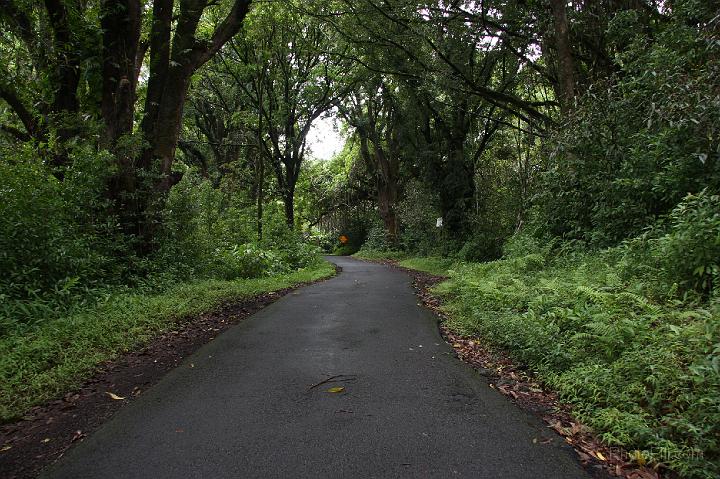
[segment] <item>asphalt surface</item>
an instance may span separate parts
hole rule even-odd
[[[344,269],[338,277],[293,292],[210,342],[70,452],[42,476],[49,478],[201,478],[376,477],[589,478],[566,445],[536,418],[522,411],[490,387],[471,369],[453,357],[451,348],[440,339],[434,315],[417,304],[408,275],[384,266],[339,257],[330,259]],[[309,388],[329,377],[343,374],[334,381]],[[332,387],[345,387],[341,393],[326,392]]]

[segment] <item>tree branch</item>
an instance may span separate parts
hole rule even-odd
[[[236,0],[231,10],[227,16],[215,30],[208,45],[196,47],[193,52],[193,65],[196,70],[205,63],[226,43],[240,30],[244,19],[249,11],[252,0]]]
[[[38,127],[35,117],[27,107],[23,103],[16,91],[10,86],[0,81],[0,97],[11,107],[22,123],[28,135],[32,137],[40,139],[39,137],[40,133]]]
[[[9,134],[19,140],[25,142],[32,140],[32,137],[28,134],[10,125],[0,125],[0,131],[3,131]]]

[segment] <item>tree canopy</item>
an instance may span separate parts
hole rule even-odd
[[[667,285],[665,298],[715,305],[720,277],[718,221],[720,185],[720,5],[716,0],[539,0],[431,1],[387,0],[275,1],[227,0],[100,0],[0,0],[0,269],[0,297],[9,301],[0,330],[29,326],[41,309],[59,315],[70,305],[101,297],[105,288],[136,287],[194,278],[231,278],[285,272],[309,263],[322,250],[348,254],[360,249],[452,258],[461,261],[493,261],[504,257],[522,237],[557,251],[632,251],[635,256],[618,266],[618,275],[655,271],[647,282]],[[309,141],[321,118],[337,120],[345,146],[334,158],[314,158]],[[716,430],[696,433],[708,453],[707,462],[679,462],[671,466],[701,477],[718,457]],[[691,441],[674,429],[661,437],[687,448]]]

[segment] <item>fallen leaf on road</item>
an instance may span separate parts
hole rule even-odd
[[[111,392],[106,392],[106,393],[111,399],[116,400],[123,400],[126,398],[117,395]]]
[[[344,391],[346,389],[343,387],[334,387],[326,390],[326,392],[331,393],[340,393]]]

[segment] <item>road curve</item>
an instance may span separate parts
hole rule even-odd
[[[538,419],[521,410],[491,388],[474,371],[453,357],[451,348],[441,340],[433,314],[418,305],[406,274],[384,266],[339,257],[330,259],[344,269],[338,277],[293,292],[211,341],[75,448],[42,475],[47,478],[225,478],[352,477],[588,478],[570,449]],[[341,393],[326,392],[332,387],[345,387]],[[325,379],[340,375],[335,379],[311,388]]]

